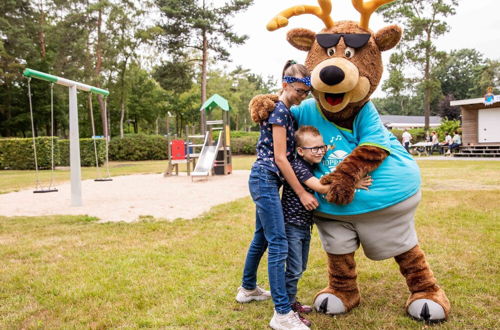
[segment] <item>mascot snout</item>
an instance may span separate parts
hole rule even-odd
[[[312,85],[314,89],[314,94],[319,101],[323,109],[333,113],[338,112],[345,108],[349,103],[360,101],[368,95],[370,89],[370,85],[368,79],[360,76],[358,68],[351,62],[344,58],[331,58],[324,61],[317,65],[312,72]]]

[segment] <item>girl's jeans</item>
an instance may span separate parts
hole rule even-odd
[[[298,282],[307,266],[311,237],[311,226],[298,226],[291,224],[285,224],[285,227],[289,250],[288,251],[288,255],[286,263],[286,288],[290,303],[294,303],[296,301],[297,287]]]
[[[261,257],[268,246],[268,274],[272,298],[277,312],[281,314],[287,314],[291,309],[291,307],[286,290],[285,283],[285,262],[287,258],[288,245],[285,232],[284,221],[279,192],[282,182],[278,175],[260,166],[254,166],[251,171],[249,181],[249,186],[251,195],[256,205],[256,227],[253,239],[250,245],[247,255],[244,268],[242,286],[246,289],[251,290],[256,287],[257,277],[257,271]]]

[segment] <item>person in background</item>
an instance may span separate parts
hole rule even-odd
[[[442,148],[441,153],[444,154],[446,149],[447,147],[449,152],[449,147],[450,147],[452,143],[452,138],[450,134],[451,133],[446,133],[445,140],[442,144]]]
[[[403,134],[402,135],[402,144],[408,153],[410,153],[409,149],[411,140],[412,140],[412,136],[405,127]]]
[[[426,131],[425,140],[425,142],[431,142],[431,134],[430,136],[429,131]]]
[[[452,142],[449,147],[448,154],[450,154],[454,151],[452,150],[459,149],[462,143],[461,138],[461,137],[458,132],[459,131],[455,131],[454,134],[454,136],[452,138]]]
[[[440,145],[437,133],[435,132],[437,131],[433,131],[431,135],[431,141],[432,145],[431,150],[431,156],[433,152],[437,150],[439,153],[440,151]]]

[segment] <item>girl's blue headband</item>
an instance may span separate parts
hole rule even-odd
[[[289,76],[284,76],[282,79],[283,81],[287,83],[300,82],[304,84],[309,87],[311,87],[311,78],[310,76],[302,78],[300,78]]]

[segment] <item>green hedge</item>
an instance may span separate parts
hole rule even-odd
[[[0,139],[0,169],[23,170],[31,170],[35,169],[34,155],[32,142],[32,138],[16,138],[14,139]],[[51,137],[36,137],[36,142],[38,169],[51,169]],[[60,140],[54,137],[54,162],[56,166],[69,166],[69,140]],[[95,166],[95,156],[93,139],[80,139],[80,154],[81,166]],[[97,141],[97,146],[99,165],[104,164],[105,160],[105,142],[102,138]]]
[[[135,135],[127,135],[123,138],[113,138],[109,145],[109,159],[121,161],[154,160],[163,160],[167,158],[167,139],[163,136],[139,134]],[[0,169],[26,170],[35,168],[32,142],[32,138],[16,139],[0,139]],[[233,154],[247,154],[254,155],[259,135],[259,132],[231,132],[231,147]],[[51,137],[38,137],[36,140],[39,169],[51,169]],[[69,140],[55,138],[54,154],[55,160],[55,165],[64,166],[69,166]],[[80,154],[81,166],[95,166],[95,157],[93,139],[80,139]],[[99,165],[105,164],[105,141],[101,139],[96,139]]]
[[[8,139],[0,139],[0,169],[22,170],[35,169],[35,164],[32,138],[10,138]],[[35,139],[37,154],[38,169],[51,169],[51,137],[37,137]],[[58,139],[54,137],[54,158],[56,165],[59,159],[59,150]]]
[[[260,132],[233,131],[232,130],[230,134],[231,140],[231,150],[233,154],[249,154],[254,155],[256,152],[256,145],[259,138]],[[219,130],[214,133],[214,139],[217,139],[219,134]]]
[[[133,161],[142,160],[162,160],[167,159],[167,140],[165,137],[154,135],[135,134],[133,135],[127,135],[122,138],[113,138],[110,143],[109,148],[109,154],[110,160],[129,160]]]
[[[80,158],[81,166],[87,166],[91,167],[96,165],[95,162],[95,152],[94,148],[93,139],[88,138],[80,139]],[[70,166],[69,140],[65,139],[63,140],[59,140],[59,146],[60,154],[59,161],[58,165],[65,166]],[[99,167],[105,163],[106,156],[105,143],[105,139],[96,139],[96,144],[98,157]]]
[[[235,138],[231,138],[231,150],[233,154],[248,154],[255,155],[256,153],[256,145],[258,141],[259,136],[257,133],[257,136],[247,136]]]

